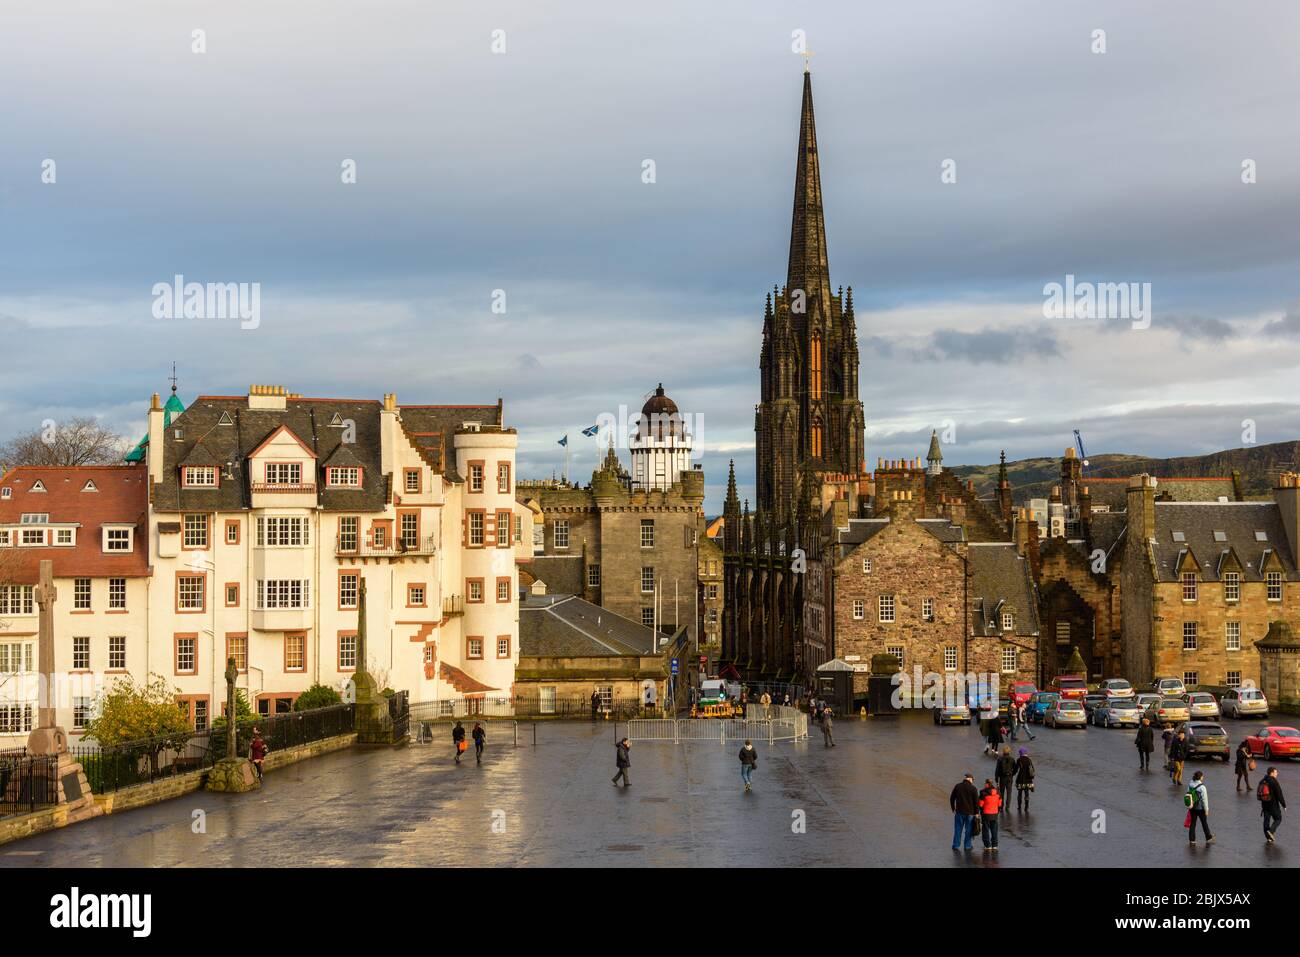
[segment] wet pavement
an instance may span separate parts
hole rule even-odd
[[[826,749],[816,728],[807,742],[761,745],[752,794],[742,791],[736,743],[634,743],[631,789],[612,787],[615,727],[611,724],[540,723],[533,747],[530,725],[520,725],[520,747],[512,746],[507,725],[493,724],[483,765],[453,763],[450,742],[392,750],[339,752],[269,773],[262,791],[240,796],[200,793],[0,846],[0,867],[65,866],[81,867],[502,866],[827,866],[1295,866],[1300,862],[1300,786],[1300,765],[1277,763],[1291,805],[1273,848],[1264,844],[1255,795],[1235,792],[1232,766],[1218,761],[1188,762],[1185,780],[1198,768],[1206,772],[1215,845],[1188,849],[1180,790],[1161,769],[1139,772],[1132,731],[1035,729],[1037,740],[1015,744],[1029,747],[1038,771],[1032,811],[1004,815],[997,858],[984,853],[977,837],[972,853],[952,853],[948,793],[967,770],[981,783],[993,770],[974,728],[936,728],[924,714],[895,719],[840,719],[835,728],[838,747]],[[1234,746],[1255,724],[1227,722]],[[206,833],[195,833],[195,811],[203,811]]]

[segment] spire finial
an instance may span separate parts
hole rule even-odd
[[[174,396],[177,392],[177,385],[176,364],[173,360],[172,367],[172,373],[169,378],[171,383],[171,391]]]
[[[805,60],[804,73],[806,74],[810,74],[810,61],[814,53],[810,50],[805,48],[802,54]]]

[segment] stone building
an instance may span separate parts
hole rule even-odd
[[[1011,542],[970,542],[963,527],[948,519],[919,517],[917,500],[906,491],[895,491],[888,503],[879,503],[870,518],[852,518],[836,529],[825,560],[810,560],[810,583],[814,567],[828,579],[829,598],[825,604],[833,635],[835,656],[855,667],[855,692],[864,693],[872,655],[893,654],[908,674],[998,674],[1003,681],[1034,677],[1039,634],[1037,604],[1028,562]]]
[[[1259,657],[1254,646],[1277,620],[1294,626],[1300,616],[1300,591],[1295,558],[1300,527],[1300,490],[1295,473],[1283,473],[1272,502],[1189,502],[1159,501],[1158,490],[1163,482],[1148,475],[1135,476],[1128,487],[1121,590],[1124,676],[1137,683],[1164,676],[1179,677],[1189,685],[1238,687],[1245,682],[1260,683]]]
[[[699,538],[698,554],[699,604],[698,620],[701,628],[700,637],[701,653],[704,653],[704,646],[711,648],[715,656],[721,650],[721,630],[725,604],[724,593],[724,553],[718,536],[709,536],[705,528]]]
[[[704,472],[694,465],[675,474],[660,474],[654,463],[656,452],[643,444],[633,451],[634,458],[643,458],[642,474],[651,476],[650,487],[643,486],[620,464],[612,439],[609,450],[587,486],[581,487],[557,480],[520,481],[516,493],[518,501],[536,516],[529,578],[543,583],[548,593],[571,594],[668,635],[685,626],[693,642],[698,631],[699,577],[697,548],[704,495]],[[642,422],[652,422],[659,416],[676,417],[676,405],[660,391],[644,407]]]

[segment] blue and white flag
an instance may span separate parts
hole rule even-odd
[[[568,438],[567,434],[560,440],[559,440],[557,444],[563,447],[567,447]]]
[[[599,432],[599,425],[597,424],[582,430],[582,434],[587,437],[593,437]]]

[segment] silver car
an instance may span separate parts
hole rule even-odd
[[[1082,702],[1075,699],[1060,699],[1044,713],[1044,725],[1055,728],[1073,726],[1086,729],[1087,723],[1087,716]]]
[[[1205,692],[1193,692],[1183,696],[1189,707],[1190,720],[1197,721],[1212,720],[1217,721],[1220,717],[1220,711],[1218,703],[1212,694]]]
[[[1113,698],[1093,710],[1092,719],[1094,725],[1107,728],[1139,725],[1143,716],[1143,710],[1135,698]]]
[[[1229,717],[1238,718],[1248,716],[1266,718],[1269,712],[1269,704],[1262,691],[1256,688],[1230,689],[1222,698],[1220,704],[1223,717]]]

